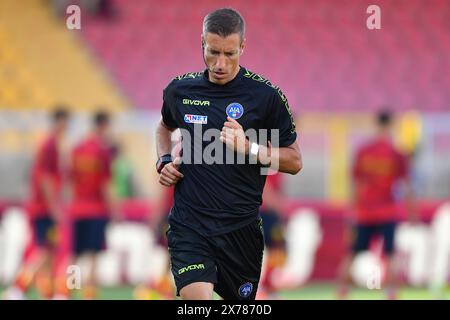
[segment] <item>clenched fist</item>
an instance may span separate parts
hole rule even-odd
[[[225,122],[221,132],[220,140],[225,143],[227,147],[239,153],[244,154],[249,154],[249,143],[246,137],[243,129],[241,125],[234,119],[227,117],[227,121]]]
[[[169,163],[166,165],[164,167],[161,171],[159,179],[159,183],[165,186],[169,187],[176,184],[178,181],[184,177],[184,175],[180,172],[178,170],[181,163],[181,156],[180,158],[179,156],[175,158],[173,162]]]

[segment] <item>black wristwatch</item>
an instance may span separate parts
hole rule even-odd
[[[156,167],[158,174],[160,174],[165,165],[172,162],[173,161],[172,158],[171,154],[166,154],[162,156],[157,160]]]

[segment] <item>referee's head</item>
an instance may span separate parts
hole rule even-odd
[[[245,42],[245,23],[240,13],[233,9],[229,8],[223,8],[214,11],[205,16],[203,23],[202,44],[203,57],[209,73],[209,80],[214,83],[220,84],[224,84],[230,81],[236,76],[239,71],[239,60],[244,48]]]

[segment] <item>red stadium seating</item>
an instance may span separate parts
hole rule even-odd
[[[247,23],[247,46],[242,63],[251,70],[269,78],[274,83],[280,86],[287,95],[294,110],[311,111],[372,111],[383,105],[390,105],[402,111],[410,109],[432,111],[450,110],[450,40],[450,3],[445,0],[420,0],[376,1],[381,8],[382,30],[367,30],[366,25],[368,2],[353,0],[338,1],[326,0],[311,1],[303,0],[253,1],[229,1],[228,5],[237,9],[243,14]],[[137,107],[160,109],[162,90],[173,77],[179,74],[202,69],[203,63],[200,54],[200,36],[203,15],[219,5],[214,1],[115,0],[118,16],[113,19],[87,19],[83,27],[84,37],[121,85]]]

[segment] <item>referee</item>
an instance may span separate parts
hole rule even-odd
[[[245,46],[245,25],[242,17],[236,10],[225,8],[210,12],[203,20],[202,46],[203,56],[207,68],[203,72],[191,73],[176,77],[163,91],[162,118],[156,128],[159,181],[163,186],[174,186],[174,204],[171,210],[167,235],[172,270],[178,294],[183,299],[212,299],[214,290],[224,299],[255,300],[260,276],[264,245],[264,240],[259,213],[266,176],[260,172],[267,167],[275,168],[279,171],[295,174],[301,170],[302,162],[293,118],[286,98],[279,88],[274,86],[267,80],[239,65],[239,61]],[[172,158],[171,134],[178,127],[181,131],[183,152]],[[198,156],[204,156],[210,148],[215,145],[214,162],[208,161],[204,157],[198,162]],[[269,142],[262,142],[260,131],[268,131]],[[247,133],[250,128],[257,131],[257,137],[250,138]],[[240,157],[246,159],[244,163],[234,160]],[[205,131],[213,134],[203,135]],[[231,149],[231,161],[229,155]]]

